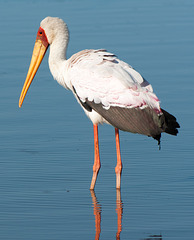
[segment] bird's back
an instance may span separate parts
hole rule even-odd
[[[132,67],[126,63],[120,60],[113,54],[106,51],[107,50],[101,50],[85,50],[73,55],[68,61],[68,72],[67,74],[72,86],[76,89],[77,94],[82,101],[86,101],[86,99],[92,100],[96,103],[102,103],[103,107],[107,109],[113,106],[128,108],[137,107],[143,108],[147,106],[151,107],[160,113],[159,100],[153,92],[152,86],[136,71]]]

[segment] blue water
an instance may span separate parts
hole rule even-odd
[[[28,1],[0,0],[0,27],[1,31],[0,46],[0,187],[0,239],[56,239],[96,239],[117,239],[127,239],[138,240],[143,239],[194,240],[194,163],[193,159],[194,151],[193,97],[194,87],[194,56],[194,4],[193,0],[151,0],[93,1],[85,0],[59,1],[43,0]],[[93,130],[92,125],[83,112],[71,93],[65,90],[54,81],[49,71],[46,55],[21,109],[18,106],[18,100],[26,76],[39,23],[47,15],[61,17],[67,22],[71,34],[68,52],[68,57],[80,50],[88,48],[105,48],[114,53],[121,59],[127,62],[140,72],[152,85],[161,102],[162,107],[176,116],[181,126],[180,133],[177,137],[162,135],[162,150],[158,151],[157,142],[149,137],[120,132],[123,166],[121,197],[119,198],[115,189],[115,176],[116,154],[114,138],[114,129],[110,126],[100,126],[99,131],[102,166],[94,194],[89,191],[93,162]],[[122,218],[122,222],[117,221]]]

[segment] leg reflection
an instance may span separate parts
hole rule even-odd
[[[117,189],[116,192],[116,205],[117,221],[117,227],[116,240],[120,240],[120,234],[122,230],[122,219],[123,209],[123,205],[121,199],[121,194],[120,189]]]
[[[98,203],[94,190],[90,190],[93,203],[94,208],[95,224],[96,233],[95,236],[95,240],[99,240],[101,231],[101,205]]]
[[[101,206],[97,200],[94,190],[90,190],[93,204],[94,209],[95,223],[95,229],[96,231],[95,236],[95,240],[99,240],[100,239],[101,227]],[[123,204],[121,200],[121,194],[120,189],[117,189],[116,192],[116,204],[117,222],[117,227],[116,240],[120,240],[120,234],[122,230],[122,220],[123,208]]]

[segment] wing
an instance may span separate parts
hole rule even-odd
[[[70,87],[86,113],[95,124],[106,122],[121,130],[150,136],[158,140],[158,144],[160,144],[161,133],[166,132],[173,135],[177,135],[179,126],[176,120],[176,118],[164,110],[160,108],[159,101],[155,94],[154,94],[151,86],[142,76],[129,65],[119,59],[113,54],[109,53],[105,50],[85,50],[74,55],[68,60],[67,75]],[[101,119],[96,120],[94,116],[96,113],[96,117],[101,117]]]
[[[152,137],[160,142],[161,133],[164,131],[165,123],[164,116],[163,114],[159,115],[152,109],[148,107],[143,109],[137,108],[123,108],[115,106],[111,106],[108,110],[105,110],[102,105],[103,104],[96,104],[87,100],[86,103],[93,109],[97,112],[112,125],[117,128],[123,131],[127,131],[129,132],[141,134]]]
[[[126,63],[120,60],[113,54],[109,53],[105,50],[101,49],[102,50],[85,50],[73,55],[68,61],[68,67],[67,76],[72,86],[76,90],[76,94],[83,103],[87,100],[94,103],[99,104],[101,103],[104,109],[109,109],[111,106],[127,108],[142,108],[149,107],[155,110],[158,114],[161,113],[158,99],[154,93],[152,88],[150,84],[136,71],[130,66]]]

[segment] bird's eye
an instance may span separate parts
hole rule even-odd
[[[42,31],[39,31],[39,34],[42,35]]]

